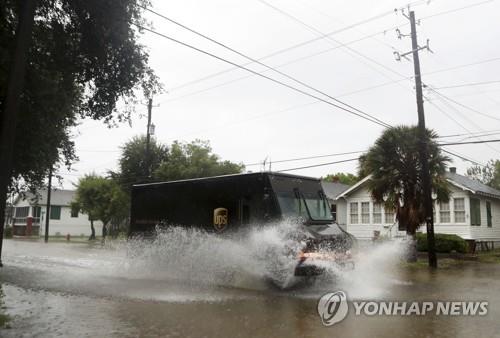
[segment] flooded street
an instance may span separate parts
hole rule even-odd
[[[326,278],[307,286],[300,286],[284,291],[274,288],[263,276],[262,266],[249,253],[249,247],[225,242],[215,243],[227,253],[210,246],[204,247],[202,237],[189,256],[182,246],[188,242],[176,237],[178,254],[168,251],[159,243],[149,244],[154,250],[144,245],[138,258],[138,249],[122,243],[105,246],[69,243],[49,243],[6,240],[4,250],[4,267],[0,272],[2,310],[11,317],[10,328],[0,330],[0,337],[81,337],[225,337],[330,337],[334,336],[359,337],[367,336],[376,337],[441,337],[500,336],[500,265],[471,262],[433,272],[421,267],[404,267],[399,262],[399,246],[395,243],[388,243],[366,249],[360,253],[356,270],[342,273],[337,279]],[[346,319],[331,327],[323,326],[317,312],[317,301],[325,292],[344,290],[350,300],[489,301],[488,314],[484,316],[377,316],[355,315],[351,302],[350,312]]]

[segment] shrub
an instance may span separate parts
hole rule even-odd
[[[12,238],[13,236],[13,228],[10,226],[6,226],[4,229],[4,238]]]
[[[465,240],[460,237],[456,235],[446,234],[435,234],[435,244],[436,252],[441,253],[450,253],[453,251],[460,253],[467,253],[467,245]],[[417,250],[425,253],[428,249],[427,244],[427,235],[422,233],[417,233]]]

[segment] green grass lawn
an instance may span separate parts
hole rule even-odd
[[[474,259],[445,258],[438,258],[438,267],[443,269],[452,268],[456,268],[467,262],[475,263],[473,262],[500,264],[500,248],[494,250],[488,251],[480,251],[476,254],[472,255]],[[427,258],[423,257],[419,257],[416,263],[401,262],[401,266],[412,269],[424,268],[428,268],[428,263]]]
[[[489,251],[482,251],[478,253],[478,261],[486,263],[495,263],[499,264],[500,262],[500,248],[497,248],[497,249]]]
[[[7,323],[10,321],[10,317],[8,315],[0,313],[0,328],[9,328],[9,324]]]
[[[464,264],[465,261],[457,259],[449,258],[438,258],[438,268],[443,269],[447,269],[459,267],[460,265]],[[428,268],[428,260],[425,258],[419,258],[416,262],[412,263],[406,262],[402,262],[401,265],[406,268],[413,269]]]

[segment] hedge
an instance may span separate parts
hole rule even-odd
[[[4,238],[12,238],[13,236],[13,228],[10,226],[6,226],[4,229]]]
[[[436,252],[441,253],[450,253],[453,251],[460,253],[467,253],[467,245],[465,240],[460,237],[456,235],[446,234],[435,234],[435,244]],[[427,235],[422,233],[417,233],[417,250],[423,252],[427,252]]]

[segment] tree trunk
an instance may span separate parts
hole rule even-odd
[[[108,230],[107,232],[107,224],[109,223],[104,223],[102,229],[102,239],[104,240],[106,238],[107,234]]]
[[[408,238],[407,257],[407,262],[417,262],[418,255],[417,254],[417,247],[416,232],[414,231],[413,233],[409,232],[407,232]]]
[[[95,235],[95,230],[92,218],[90,221],[91,227],[91,234],[89,238],[89,240],[95,240],[96,236]]]

